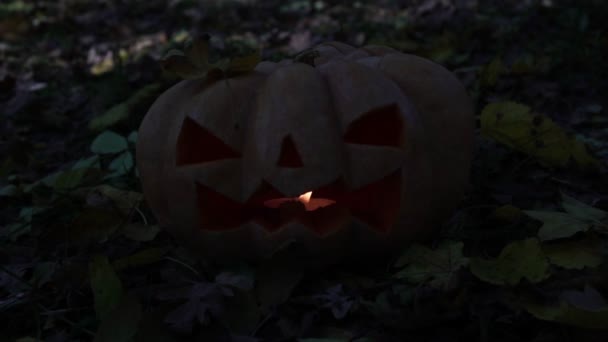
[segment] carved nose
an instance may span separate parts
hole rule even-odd
[[[301,157],[293,140],[289,134],[283,140],[281,147],[281,150],[277,164],[277,165],[281,167],[294,168],[299,168],[304,166]]]

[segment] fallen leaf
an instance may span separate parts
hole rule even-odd
[[[218,274],[215,278],[215,283],[222,285],[229,286],[243,290],[249,290],[253,288],[254,281],[253,274],[249,274],[248,272],[243,272],[237,273],[230,271],[225,271]]]
[[[131,213],[135,207],[137,207],[143,199],[142,193],[133,191],[119,189],[115,187],[105,184],[103,184],[93,188],[93,191],[99,193],[105,197],[109,198],[120,211],[126,214]]]
[[[208,69],[202,68],[199,67],[195,64],[184,54],[180,51],[173,50],[168,53],[160,62],[163,69],[180,77],[184,79],[193,79],[202,78],[206,76],[208,72]]]
[[[481,72],[480,79],[481,86],[484,88],[490,88],[495,86],[498,81],[500,75],[505,71],[505,67],[503,63],[501,58],[497,56],[497,57],[493,59],[490,63],[485,66]]]
[[[87,208],[79,212],[68,227],[66,239],[73,242],[102,241],[106,240],[112,233],[114,233],[123,222],[124,218],[115,210],[104,208],[98,208],[93,207]]]
[[[334,318],[339,320],[344,318],[351,310],[355,302],[353,298],[344,292],[342,283],[328,288],[323,294],[314,296],[318,300],[320,301],[322,306],[331,310],[332,314]]]
[[[608,309],[608,305],[605,298],[595,289],[587,284],[586,284],[583,291],[572,290],[568,290],[564,291],[560,294],[560,298],[576,308],[588,311],[600,311],[604,309]]]
[[[142,315],[142,309],[141,305],[136,297],[132,295],[124,295],[116,306],[101,322],[93,342],[125,342],[132,341],[132,338],[136,335]]]
[[[452,242],[448,241],[441,244],[434,251],[428,248],[417,244],[410,246],[398,260],[395,266],[399,268],[406,266],[402,270],[397,273],[395,277],[408,280],[415,283],[421,283],[430,280],[430,284],[434,287],[440,288],[447,286],[454,275],[460,268],[466,266],[470,260],[462,255],[463,242]]]
[[[114,132],[110,131],[104,131],[95,138],[91,145],[91,152],[99,154],[112,154],[122,152],[128,148],[128,144],[126,138]]]
[[[109,109],[101,115],[94,118],[90,122],[88,127],[92,130],[100,131],[108,128],[115,124],[128,118],[130,113],[129,108],[126,103],[119,103]]]
[[[185,79],[199,79],[204,78],[219,79],[225,76],[229,77],[249,72],[253,70],[260,60],[260,52],[240,57],[225,58],[213,63],[209,63],[209,35],[204,35],[201,37],[193,39],[191,46],[187,49],[185,53],[179,50],[171,50],[167,54],[161,61],[161,66],[167,71]]]
[[[114,55],[112,51],[107,51],[104,56],[98,55],[94,48],[89,51],[89,61],[94,63],[89,70],[92,75],[98,76],[108,72],[114,69],[115,65],[114,60]]]
[[[74,164],[70,170],[63,170],[55,172],[35,182],[24,187],[24,192],[29,193],[40,185],[43,184],[56,190],[66,190],[73,189],[81,185],[85,178],[94,174],[94,171],[100,169],[99,156],[92,156],[92,157],[81,159]]]
[[[132,131],[127,138],[128,141],[133,144],[136,144],[138,137],[138,131]]]
[[[225,303],[225,292],[220,285],[214,283],[198,282],[191,286],[189,290],[183,291],[181,288],[178,293],[169,293],[167,297],[187,298],[185,302],[167,314],[164,321],[176,330],[183,333],[190,333],[198,324],[207,325],[211,316],[218,317],[224,309]]]
[[[139,106],[143,103],[151,101],[158,94],[161,89],[161,85],[158,83],[152,83],[141,88],[125,101],[115,105],[102,114],[92,119],[88,126],[90,130],[101,131],[129,118],[135,108]]]
[[[134,267],[143,266],[155,263],[163,259],[164,255],[169,251],[169,247],[157,247],[153,248],[150,248],[140,251],[128,256],[115,260],[112,264],[115,270],[118,271],[128,268]]]
[[[34,267],[32,276],[29,281],[30,283],[39,288],[51,281],[54,275],[57,270],[57,263],[53,262],[37,262]]]
[[[533,283],[537,283],[549,277],[549,264],[542,250],[538,240],[534,238],[528,238],[528,239],[511,243],[505,247],[497,258],[491,259],[472,258],[470,264],[470,269],[472,273],[480,279],[486,282],[497,285],[508,285],[512,286],[516,285],[524,278]]]
[[[535,219],[539,220],[543,223],[538,232],[538,237],[543,241],[552,240],[570,237],[580,232],[585,232],[590,228],[590,224],[580,220],[568,213],[552,211],[523,211],[529,216]]]
[[[570,214],[580,220],[591,223],[596,223],[600,222],[608,217],[608,212],[595,208],[584,203],[574,198],[562,193],[562,207]]]
[[[132,169],[134,165],[134,159],[132,153],[129,151],[124,151],[113,159],[108,166],[108,170],[114,171],[110,176],[112,177],[124,175],[128,173]]]
[[[44,212],[49,208],[42,207],[25,207],[20,209],[18,219],[14,224],[7,225],[5,229],[0,229],[0,237],[8,237],[12,242],[16,241],[20,237],[31,232],[33,221],[35,216]]]
[[[598,266],[603,262],[602,251],[602,245],[598,240],[586,239],[579,241],[563,241],[555,242],[542,246],[543,252],[549,259],[550,263],[567,269],[582,269],[586,267],[592,268]]]
[[[15,42],[23,39],[26,35],[26,34],[30,29],[30,21],[27,16],[17,16],[13,15],[6,18],[0,18],[0,41],[10,41]]]
[[[89,169],[81,168],[79,169],[74,169],[70,170],[62,171],[54,175],[54,179],[52,185],[55,190],[64,191],[64,190],[73,189],[77,187],[81,184],[87,173]]]
[[[236,57],[230,60],[227,70],[227,73],[231,75],[236,75],[252,71],[261,60],[261,56],[260,51],[255,52],[249,55],[240,57]]]
[[[261,317],[261,312],[254,294],[249,291],[237,290],[234,295],[226,300],[225,307],[219,318],[232,332],[244,334],[249,334],[254,331]]]
[[[265,261],[256,271],[255,277],[256,281],[255,287],[255,291],[262,310],[266,311],[285,302],[290,296],[293,290],[303,277],[303,271],[294,267],[283,258],[279,258],[275,257]]]
[[[147,225],[136,223],[132,223],[124,226],[122,231],[125,236],[131,240],[144,242],[153,240],[160,231],[160,227],[156,225]]]
[[[583,169],[599,168],[599,162],[588,153],[584,144],[571,135],[569,135],[549,118],[539,114],[533,114],[528,106],[514,102],[498,102],[488,104],[483,110],[480,118],[482,135],[492,139],[536,158],[542,163],[553,166],[566,167],[572,160]]]
[[[146,311],[140,321],[137,333],[133,340],[135,342],[177,342],[163,322],[163,314],[157,311]]]
[[[114,269],[105,256],[97,255],[92,258],[89,264],[89,279],[93,294],[95,306],[95,311],[98,318],[103,321],[121,302],[123,295],[123,286]]]
[[[540,304],[535,301],[528,298],[523,298],[519,303],[525,310],[537,318],[542,320],[556,322],[589,329],[608,329],[608,308],[603,301],[601,306],[595,306],[593,310],[580,308],[576,306],[588,306],[588,303],[581,305],[581,298],[586,297],[585,302],[588,302],[590,298],[598,299],[593,293],[580,293],[573,295],[577,291],[568,291],[565,299],[560,300],[558,304],[550,305],[544,305]],[[575,301],[578,305],[573,305],[568,301]]]
[[[522,215],[522,210],[514,206],[510,205],[504,205],[494,210],[492,216],[495,218],[504,221],[510,222],[514,222],[518,220]]]

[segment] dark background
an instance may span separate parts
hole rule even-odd
[[[608,5],[603,1],[495,1],[491,0],[279,1],[155,1],[45,1],[1,0],[0,15],[0,341],[194,341],[514,341],[608,341],[607,221],[608,193],[605,164],[608,159],[608,119],[606,115],[608,31]],[[371,269],[336,268],[320,272],[303,272],[281,259],[262,264],[219,267],[194,259],[158,227],[141,197],[141,189],[133,161],[137,127],[153,100],[179,79],[161,69],[158,61],[169,49],[182,48],[193,35],[210,33],[211,59],[245,55],[262,48],[262,59],[281,60],[324,41],[339,40],[355,46],[383,44],[439,62],[455,73],[466,86],[476,106],[476,150],[467,197],[433,240],[404,248],[403,257]],[[484,126],[499,111],[511,125]]]

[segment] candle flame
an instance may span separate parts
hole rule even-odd
[[[309,203],[312,195],[312,191],[310,191],[303,194],[298,197],[298,200],[303,203]]]

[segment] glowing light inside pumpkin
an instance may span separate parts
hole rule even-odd
[[[298,199],[301,202],[307,204],[305,203],[309,203],[312,195],[312,191],[309,191],[299,196]]]
[[[264,206],[271,208],[278,208],[285,203],[292,202],[299,202],[303,204],[306,211],[311,211],[331,205],[336,202],[333,200],[322,198],[312,198],[312,190],[296,197],[284,198],[279,198],[268,200],[264,202]]]

